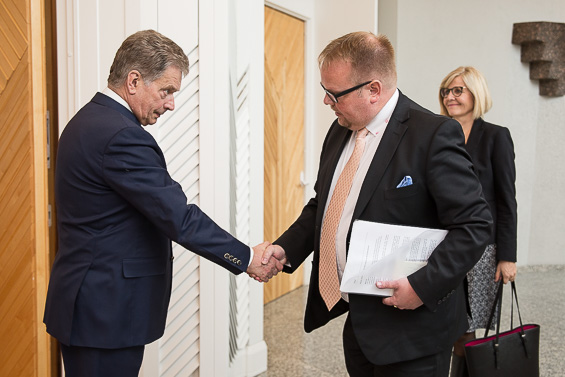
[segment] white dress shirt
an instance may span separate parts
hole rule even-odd
[[[353,214],[360,191],[368,170],[385,131],[389,120],[396,106],[399,96],[398,88],[393,95],[381,110],[369,123],[366,127],[369,132],[366,137],[365,146],[358,169],[354,177],[350,191],[344,207],[336,235],[336,255],[339,280],[341,281],[346,262],[346,240]],[[357,132],[353,132],[341,155],[335,170],[332,181],[327,202],[324,211],[324,218],[332,195],[340,175],[351,155],[355,146]],[[342,297],[348,302],[348,295],[342,292]]]

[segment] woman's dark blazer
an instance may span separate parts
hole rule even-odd
[[[480,118],[475,120],[465,147],[472,160],[483,189],[484,196],[490,207],[494,222],[494,227],[491,237],[490,243],[497,243],[497,260],[516,262],[517,236],[517,208],[515,182],[516,176],[514,145],[508,128],[489,123]]]

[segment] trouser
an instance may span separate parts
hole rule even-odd
[[[377,365],[373,364],[366,358],[361,349],[355,336],[349,314],[344,325],[343,336],[343,342],[346,366],[348,372],[351,377],[447,377],[449,373],[451,349],[435,354],[416,359],[385,365]]]
[[[72,346],[68,346],[61,344],[61,349],[63,358],[65,373],[65,377],[137,377],[142,363],[145,345],[126,348],[114,349],[107,349]]]

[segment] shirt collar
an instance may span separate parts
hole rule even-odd
[[[371,134],[375,135],[380,132],[382,133],[386,127],[395,108],[397,104],[399,97],[399,92],[397,88],[392,96],[381,110],[369,123],[366,127]]]
[[[102,93],[111,98],[123,106],[131,112],[133,113],[130,106],[129,105],[125,100],[114,91],[108,87],[106,87],[102,92]]]

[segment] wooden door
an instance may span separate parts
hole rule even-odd
[[[273,241],[299,216],[304,204],[304,192],[300,177],[304,167],[304,22],[300,20],[265,6],[265,87],[264,174],[264,240]],[[303,284],[303,270],[301,266],[293,275],[279,274],[265,285],[264,296],[265,303],[280,297]]]
[[[47,111],[46,96],[46,10],[52,2],[35,0],[0,0],[0,113],[2,117],[0,124],[0,220],[0,340],[0,376],[51,376],[51,341],[42,322],[50,261],[49,251],[47,147],[46,116]]]

